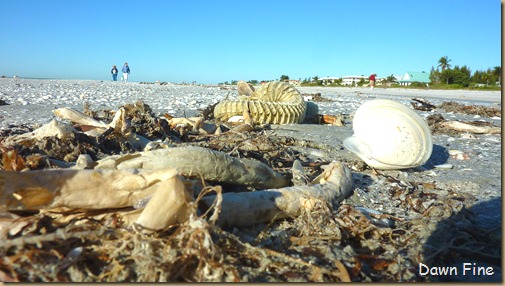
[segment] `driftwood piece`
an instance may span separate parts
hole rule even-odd
[[[310,200],[321,199],[330,203],[338,203],[344,199],[350,192],[352,188],[352,178],[350,170],[339,162],[334,162],[324,167],[324,171],[319,177],[314,180],[312,185],[308,186],[298,186],[243,193],[229,193],[223,194],[223,198],[220,215],[217,224],[223,226],[245,226],[290,217],[298,216],[301,212],[302,208],[309,209],[313,206]],[[216,198],[216,196],[207,196],[202,199],[203,206],[207,208],[210,207]]]
[[[501,134],[501,129],[500,127],[488,126],[478,126],[461,122],[459,121],[447,121],[442,123],[441,124],[442,127],[462,132],[466,132],[478,134]]]
[[[131,206],[143,198],[154,194],[160,186],[163,187],[162,182],[174,177],[178,172],[174,169],[146,170],[81,170],[58,169],[54,170],[40,170],[24,172],[18,172],[0,171],[0,210],[38,209],[45,208],[61,207],[91,209],[117,208]]]
[[[95,169],[157,169],[176,168],[180,174],[186,177],[200,178],[200,176],[209,181],[237,184],[254,187],[258,189],[271,188],[280,188],[288,185],[288,181],[280,174],[274,171],[264,163],[255,160],[234,158],[222,152],[212,150],[200,147],[189,146],[154,150],[132,154],[110,156],[98,161]]]

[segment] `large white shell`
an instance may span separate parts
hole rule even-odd
[[[430,158],[433,146],[431,132],[427,122],[418,114],[414,110],[403,104],[392,100],[379,99],[366,102],[356,110],[353,120],[353,125],[354,135],[344,140],[343,145],[349,150],[357,155],[370,166],[377,169],[403,169],[416,167],[422,165]]]

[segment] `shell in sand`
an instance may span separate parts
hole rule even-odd
[[[380,99],[367,102],[358,108],[353,119],[353,127],[354,135],[345,139],[343,143],[346,148],[358,156],[370,166],[379,169],[403,169],[416,167],[422,165],[430,158],[432,151],[432,137],[430,129],[426,121],[412,109],[398,102],[391,100]]]

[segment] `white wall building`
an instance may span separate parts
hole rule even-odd
[[[361,79],[364,79],[366,81],[368,80],[368,76],[346,76],[342,77],[342,85],[354,85],[358,83]]]
[[[319,78],[320,82],[321,80],[324,86],[325,85],[329,84],[334,83],[341,78],[337,77],[326,77],[324,78]]]

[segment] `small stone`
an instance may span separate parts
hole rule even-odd
[[[94,162],[90,155],[88,154],[80,154],[77,159],[75,168],[80,169],[92,169]]]

